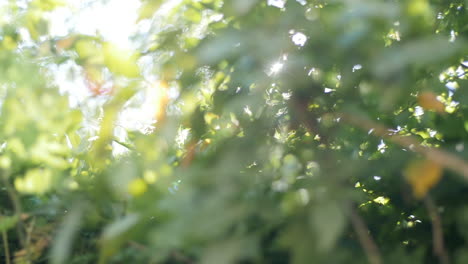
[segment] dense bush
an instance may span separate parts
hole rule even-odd
[[[1,92],[0,147],[0,231],[2,235],[0,255],[1,263],[210,263],[459,263],[468,263],[468,134],[467,39],[468,27],[467,2],[460,0],[231,0],[166,1],[141,0],[137,29],[128,46],[111,40],[98,33],[90,35],[70,29],[65,36],[50,32],[55,11],[74,10],[72,1],[46,0],[3,1],[0,5],[0,86]],[[81,2],[92,9],[100,0]]]

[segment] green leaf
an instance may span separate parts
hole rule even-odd
[[[139,10],[139,15],[137,21],[144,20],[142,19],[147,19],[151,18],[161,5],[161,1],[155,0],[147,0],[143,2]]]
[[[11,216],[0,216],[0,232],[4,232],[7,231],[15,226],[19,219],[18,215],[15,215]]]
[[[24,177],[17,177],[14,182],[15,187],[18,192],[28,194],[44,194],[52,188],[53,184],[53,178],[52,171],[48,169],[32,169],[27,171]]]
[[[78,204],[73,207],[63,220],[58,232],[55,237],[52,247],[50,255],[52,264],[59,264],[66,263],[72,251],[73,242],[82,223],[83,216],[85,211],[85,206],[82,204]]]
[[[389,50],[385,50],[373,63],[373,71],[378,76],[390,76],[410,65],[419,66],[423,66],[428,64],[435,63],[448,59],[462,50],[466,45],[465,40],[461,39],[454,42],[449,42],[449,39],[439,36],[430,36],[413,40],[397,45],[393,45]]]
[[[117,45],[110,43],[104,43],[103,47],[104,61],[105,65],[107,66],[109,70],[115,74],[120,75],[131,78],[138,77],[139,75],[139,68],[137,64],[137,60],[138,58],[136,54],[130,50],[123,48],[117,46]]]
[[[132,228],[136,226],[140,220],[140,216],[136,214],[129,214],[122,218],[115,221],[106,227],[103,232],[101,238],[102,243],[101,246],[101,250],[100,263],[106,263],[106,260],[111,256],[118,250],[120,245],[125,241],[124,236],[128,234]]]
[[[326,201],[314,206],[310,214],[310,219],[312,227],[315,232],[317,236],[317,248],[322,251],[327,252],[331,250],[342,233],[346,224],[346,221],[343,209],[338,202],[332,201]]]

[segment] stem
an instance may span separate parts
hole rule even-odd
[[[6,231],[2,231],[2,236],[4,247],[5,256],[6,264],[11,264],[10,259],[10,254],[8,240],[8,236]]]
[[[368,229],[364,221],[358,213],[355,207],[351,205],[350,208],[350,216],[351,222],[360,242],[360,243],[364,250],[367,256],[367,258],[370,264],[382,264],[383,262],[378,248],[373,239],[369,233]]]
[[[7,177],[2,177],[2,179],[6,188],[9,198],[12,203],[15,214],[16,215],[18,215],[19,221],[18,219],[18,224],[20,228],[19,230],[18,228],[18,235],[20,242],[21,246],[24,247],[26,246],[26,241],[25,236],[23,232],[24,224],[21,219],[22,209],[21,203],[20,203],[19,199],[10,183],[6,178]]]
[[[427,209],[432,222],[433,247],[434,253],[439,257],[439,263],[444,264],[448,264],[450,263],[448,255],[444,245],[443,231],[441,219],[440,215],[438,212],[437,207],[433,201],[428,195],[424,200],[425,205]]]
[[[31,243],[32,234],[34,229],[35,222],[35,218],[33,218],[26,230],[26,244],[28,247],[29,249],[29,246]]]
[[[7,191],[7,193],[13,205],[13,208],[15,213],[18,217],[17,233],[19,238],[20,244],[26,251],[27,262],[28,261],[30,261],[30,252],[28,243],[24,233],[23,233],[25,229],[25,225],[22,219],[21,218],[23,210],[22,209],[21,203],[13,187],[9,181],[8,180],[5,174],[1,177],[3,181]]]
[[[112,139],[114,142],[128,149],[129,150],[135,150],[135,148],[129,144],[125,143],[114,138],[115,139]]]

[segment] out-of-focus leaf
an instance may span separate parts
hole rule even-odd
[[[35,40],[36,40],[41,36],[47,33],[49,27],[48,22],[44,19],[43,14],[41,11],[37,10],[31,10],[26,14],[25,19],[25,24],[28,30],[31,37]]]
[[[34,0],[33,2],[32,0],[32,5],[36,6],[45,11],[51,11],[58,7],[65,6],[66,4],[66,2],[62,0]]]
[[[423,92],[418,95],[417,99],[420,106],[425,110],[431,110],[440,113],[444,113],[445,111],[445,105],[437,99],[437,95],[432,92]]]
[[[0,216],[0,232],[4,232],[7,231],[15,226],[19,219],[20,218],[16,215],[12,215],[14,216]]]
[[[73,207],[70,211],[64,218],[61,226],[55,238],[51,251],[50,255],[52,264],[59,264],[66,263],[72,251],[73,242],[82,223],[83,215],[85,211],[85,206],[82,204],[78,204]]]
[[[249,248],[251,250],[246,250],[246,245],[248,245],[252,238],[248,240],[244,241],[240,239],[231,239],[217,243],[207,249],[203,255],[201,263],[211,264],[224,263],[228,264],[231,263],[236,263],[236,261],[244,256],[252,255],[252,252],[248,252],[254,250],[253,246]]]
[[[161,5],[161,1],[155,0],[146,0],[145,2],[144,0],[139,10],[138,22],[139,21],[145,19],[151,18]]]
[[[390,76],[400,70],[402,70],[409,65],[419,66],[447,59],[455,54],[459,53],[466,44],[463,38],[454,42],[450,42],[448,38],[444,38],[439,36],[431,36],[429,37],[421,38],[397,45],[392,45],[389,49],[384,51],[373,63],[374,67],[373,68],[374,73],[379,76]]]
[[[67,36],[69,37],[62,38],[56,41],[55,43],[57,50],[62,51],[62,50],[66,50],[72,46],[74,44],[78,37],[76,36]]]
[[[19,177],[15,179],[14,183],[16,190],[22,193],[31,194],[43,194],[51,189],[53,185],[52,183],[53,179],[53,176],[51,171],[47,169],[33,169],[28,171],[24,177]]]
[[[411,186],[413,190],[415,197],[419,199],[424,198],[428,191],[434,186],[438,183],[442,176],[443,171],[441,165],[429,160],[417,160],[409,163],[408,167],[404,170],[404,174],[407,181]]]
[[[315,206],[311,212],[310,217],[312,227],[315,232],[317,236],[317,241],[316,241],[318,249],[327,252],[333,248],[340,235],[341,235],[346,224],[346,220],[345,215],[341,206],[337,202],[331,201],[326,201],[328,202],[321,203]]]
[[[225,3],[226,5],[226,10],[229,15],[239,15],[241,16],[247,14],[251,9],[255,7],[255,6],[258,2],[258,0],[240,0],[236,1],[229,1]]]
[[[190,8],[184,12],[184,17],[190,21],[195,23],[199,23],[200,22],[202,18],[201,13],[196,10],[194,8]]]
[[[107,259],[114,254],[115,254],[119,247],[124,241],[122,239],[131,229],[137,225],[140,219],[140,216],[136,214],[129,214],[122,218],[117,220],[106,227],[103,232],[101,238],[101,250],[100,263],[107,263]]]
[[[74,47],[79,57],[83,64],[100,64],[104,61],[103,56],[101,50],[101,45],[96,41],[92,39],[88,38],[82,38],[78,40],[75,42]]]
[[[130,229],[137,224],[140,219],[139,215],[134,214],[130,214],[121,219],[118,220],[106,227],[104,231],[103,230],[102,239],[104,241],[110,241],[114,239],[128,231]]]
[[[146,192],[148,188],[147,185],[147,183],[142,179],[138,178],[133,180],[129,183],[128,189],[129,193],[134,196],[140,196]]]
[[[137,55],[130,50],[118,47],[117,45],[110,43],[105,43],[103,46],[104,61],[105,65],[109,68],[110,71],[116,74],[131,78],[138,77],[139,75],[139,68],[136,62],[138,58]]]

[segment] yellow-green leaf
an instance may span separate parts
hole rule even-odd
[[[139,69],[136,62],[138,58],[135,53],[130,50],[122,48],[110,43],[105,43],[103,47],[104,61],[105,64],[111,72],[118,75],[122,75],[131,78],[138,77],[139,73]]]
[[[146,192],[148,187],[146,182],[142,179],[138,178],[130,182],[128,189],[129,193],[134,196],[139,196],[145,193]]]
[[[8,230],[14,227],[16,224],[19,218],[18,215],[14,215],[12,216],[0,216],[0,232],[3,232]]]
[[[143,3],[139,10],[138,22],[139,21],[145,19],[151,18],[158,9],[160,7],[161,3],[160,1],[145,1],[147,2]]]
[[[28,171],[24,177],[15,179],[14,183],[16,190],[22,193],[31,194],[42,194],[46,192],[51,189],[52,185],[52,174],[50,170],[37,169],[33,169]]]

